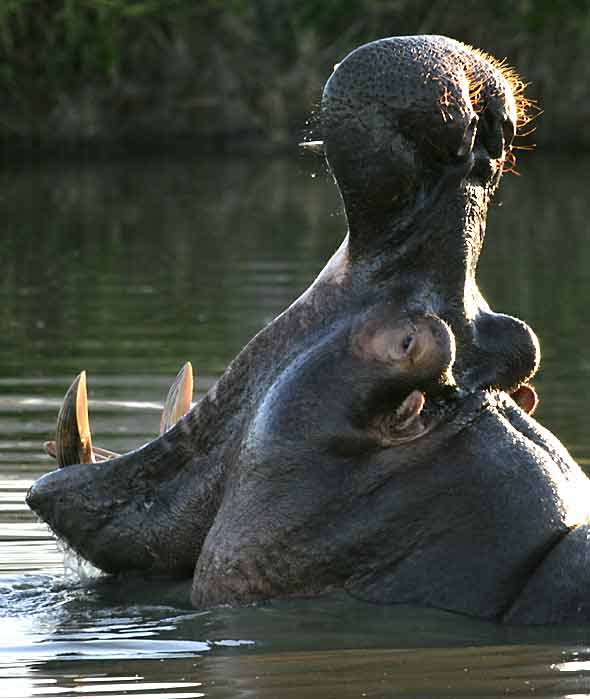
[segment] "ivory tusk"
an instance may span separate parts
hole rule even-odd
[[[86,374],[84,370],[74,380],[66,393],[57,418],[55,449],[58,465],[62,467],[79,463],[89,463],[93,462],[92,449],[92,442],[88,416],[88,404],[86,384]]]
[[[107,449],[93,446],[88,415],[88,405],[85,370],[73,381],[66,394],[58,415],[55,441],[46,441],[43,446],[47,454],[56,459],[60,467],[81,463],[99,462],[120,456],[120,454]],[[194,387],[193,369],[190,362],[185,362],[171,386],[165,401],[160,423],[160,435],[165,432],[190,410]]]
[[[190,410],[193,393],[193,371],[191,362],[186,362],[180,370],[171,386],[165,401],[160,423],[160,435],[165,432]]]

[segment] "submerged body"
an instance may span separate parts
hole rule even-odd
[[[309,289],[246,346],[207,395],[173,427],[142,449],[105,462],[70,465],[41,478],[31,489],[27,501],[71,547],[106,572],[133,570],[193,577],[192,601],[195,606],[247,602],[340,588],[373,602],[426,604],[488,618],[539,623],[587,619],[586,592],[587,521],[590,514],[590,483],[558,440],[527,414],[533,398],[525,386],[539,365],[538,341],[523,321],[492,312],[476,287],[475,270],[483,242],[487,207],[511,154],[512,139],[525,109],[514,79],[487,57],[451,39],[425,36],[386,39],[360,47],[339,64],[326,86],[322,103],[322,146],[341,191],[350,230],[344,242]],[[414,341],[430,349],[424,354],[411,349]],[[508,396],[513,391],[524,411]]]

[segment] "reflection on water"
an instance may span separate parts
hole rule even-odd
[[[342,238],[344,225],[335,191],[320,161],[206,161],[173,163],[150,162],[0,173],[3,228],[0,238],[0,675],[1,696],[113,696],[218,697],[501,696],[590,696],[588,633],[586,629],[508,629],[438,611],[374,607],[339,598],[278,603],[267,607],[196,612],[188,608],[186,584],[99,579],[58,550],[46,527],[34,520],[22,502],[28,484],[50,466],[39,446],[53,435],[57,408],[70,379],[84,367],[88,372],[94,442],[120,452],[150,440],[158,431],[160,405],[179,366],[188,359],[195,365],[197,395],[202,395],[246,341],[303,290]],[[488,226],[488,240],[481,266],[481,287],[493,308],[525,318],[543,340],[543,366],[536,385],[542,398],[538,418],[558,433],[582,464],[590,464],[586,419],[590,389],[590,317],[586,310],[590,295],[590,204],[586,191],[590,161],[572,164],[538,155],[523,165],[521,178],[507,178]]]

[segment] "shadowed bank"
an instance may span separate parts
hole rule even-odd
[[[168,154],[175,148],[179,153],[260,148],[284,148],[300,139],[304,124],[334,63],[357,45],[390,34],[444,34],[479,47],[515,66],[531,85],[529,95],[540,103],[545,115],[531,141],[555,146],[590,145],[586,124],[590,108],[589,9],[585,0],[563,0],[543,2],[469,0],[458,5],[429,0],[386,3],[312,0],[304,3],[285,0],[175,2],[128,0],[39,3],[15,0],[0,7],[0,138],[4,151],[20,151],[103,155],[107,146],[110,152],[166,150]]]

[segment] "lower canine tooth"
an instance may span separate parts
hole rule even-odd
[[[57,461],[60,467],[78,463],[93,463],[92,442],[88,417],[88,405],[86,383],[86,374],[84,370],[75,379],[66,393],[57,420],[55,448]]]
[[[177,375],[169,391],[165,401],[160,424],[160,435],[166,431],[188,412],[190,408],[193,394],[193,370],[190,362],[186,362]]]

